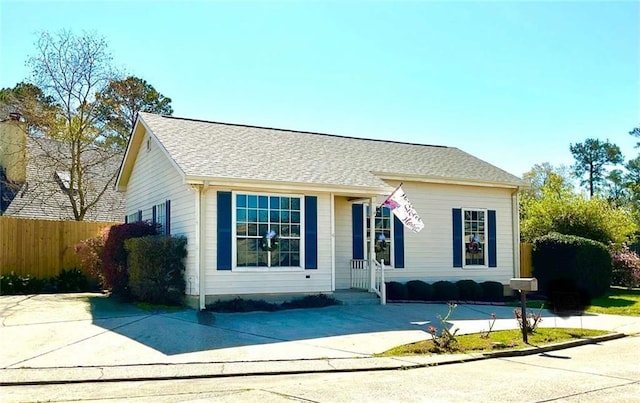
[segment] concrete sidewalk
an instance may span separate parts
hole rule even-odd
[[[405,304],[337,306],[315,309],[227,314],[200,312],[189,309],[176,312],[147,312],[127,304],[120,304],[100,294],[57,294],[59,295],[0,296],[1,326],[0,333],[0,385],[226,376],[262,374],[393,369],[425,366],[487,358],[491,356],[484,354],[378,358],[372,356],[395,346],[427,339],[426,324],[439,325],[437,314],[446,315],[446,304]],[[459,304],[449,321],[463,333],[472,333],[488,329],[490,313],[495,313],[498,319],[493,330],[517,328],[512,307]],[[608,330],[616,337],[640,332],[640,317],[585,314],[579,317],[560,318],[544,311],[542,326],[586,328]],[[578,341],[578,343],[597,342],[607,338]]]

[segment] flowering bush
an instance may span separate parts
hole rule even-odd
[[[83,270],[97,280],[100,286],[104,285],[104,280],[102,260],[102,253],[104,246],[104,236],[99,236],[94,238],[90,238],[80,242],[75,247],[75,251],[80,259],[80,265]]]
[[[459,329],[458,328],[452,329],[447,328],[447,322],[457,305],[453,303],[449,302],[448,305],[448,312],[443,318],[441,315],[437,315],[441,323],[441,329],[440,335],[438,335],[437,328],[431,324],[427,328],[427,332],[431,334],[434,345],[439,349],[444,350],[451,350],[453,344],[457,343],[456,335]]]
[[[612,284],[627,287],[640,287],[640,257],[634,252],[625,247],[620,250],[613,253],[612,260]]]
[[[541,312],[543,308],[544,304],[542,304],[537,314],[531,313],[527,315],[527,318],[523,318],[521,309],[514,309],[514,314],[518,323],[520,330],[523,330],[523,327],[526,327],[526,331],[530,334],[535,332],[539,324],[542,320]]]

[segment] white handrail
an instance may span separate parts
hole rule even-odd
[[[373,289],[379,297],[382,305],[386,305],[386,289],[384,267],[384,259],[379,262],[375,259],[372,259],[374,263],[375,277],[375,282],[373,286]]]

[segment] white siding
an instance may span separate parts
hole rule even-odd
[[[144,220],[152,220],[152,207],[167,200],[171,201],[170,231],[172,235],[179,235],[187,237],[186,280],[186,294],[191,295],[198,295],[197,273],[195,272],[196,260],[194,244],[195,238],[194,227],[195,197],[196,193],[184,184],[179,173],[161,149],[159,144],[152,140],[150,151],[146,147],[148,134],[145,134],[131,174],[126,193],[126,209],[127,215],[142,209]]]
[[[493,280],[506,284],[513,275],[513,241],[511,189],[404,182],[403,189],[426,225],[418,235],[405,228],[404,232],[405,250],[405,268],[390,269],[385,272],[386,280],[404,282],[417,279],[431,283],[440,280],[456,281],[462,279],[473,279],[477,281]],[[497,267],[466,269],[453,267],[452,224],[452,208],[475,208],[496,210]],[[336,198],[336,288],[348,288],[349,265],[352,237],[351,210],[345,198]]]
[[[249,271],[217,270],[217,191],[230,191],[232,189],[210,188],[206,194],[206,238],[204,242],[206,249],[205,265],[206,269],[206,292],[207,296],[219,295],[286,293],[304,293],[327,292],[331,291],[331,249],[330,226],[330,194],[306,194],[306,196],[317,196],[318,228],[318,254],[317,269],[313,270],[281,271]]]

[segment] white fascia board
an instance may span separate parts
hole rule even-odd
[[[296,191],[303,193],[306,192],[333,192],[337,195],[364,196],[372,196],[391,193],[394,188],[389,186],[371,187],[357,187],[337,185],[310,184],[295,182],[269,181],[259,181],[243,179],[217,178],[206,177],[186,176],[183,183],[190,184],[202,184],[206,183],[210,186],[215,186],[238,189],[257,190]]]
[[[148,134],[149,136],[160,149],[164,155],[184,180],[185,176],[184,172],[170,155],[166,149],[146,123],[139,115],[135,125],[124,156],[120,171],[119,171],[116,183],[116,190],[119,192],[126,192],[126,185],[122,185],[120,182],[122,178],[122,174],[125,168],[125,165],[134,164],[135,161],[128,162],[128,158],[135,158],[135,156],[130,157],[130,154],[133,146],[135,148],[135,153],[138,153],[142,145],[142,139],[138,140],[136,137],[136,142],[132,147],[133,141],[133,136],[137,133],[137,129],[140,124],[145,128],[144,133]],[[133,166],[130,167],[131,171],[133,170]],[[132,172],[129,172],[129,177]],[[139,136],[145,134],[138,134]]]
[[[385,173],[374,173],[380,178],[385,180],[406,181],[441,184],[460,185],[469,186],[492,187],[496,187],[514,189],[522,188],[522,184],[486,181],[462,179],[457,178],[435,177],[412,175],[397,175]]]

